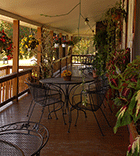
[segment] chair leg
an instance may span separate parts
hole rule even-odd
[[[72,108],[71,106],[69,113],[69,122],[68,133],[70,133],[71,121],[72,123],[72,118],[71,111],[72,113]]]
[[[107,103],[109,108],[111,112],[112,114],[113,112],[108,102]],[[105,98],[107,102],[107,98],[105,96]]]
[[[29,122],[31,117],[36,104],[36,102],[34,105],[28,118],[28,120]]]
[[[50,109],[48,105],[48,110],[49,114],[48,115],[48,119],[52,119]]]
[[[77,110],[77,115],[75,123],[75,126],[77,126],[77,123],[79,115],[79,110]]]
[[[33,100],[32,100],[29,107],[27,114],[27,118],[29,115],[29,114],[32,104],[33,104]]]
[[[84,111],[83,112],[85,116],[86,119],[87,117],[86,111],[82,110],[80,111]]]
[[[40,124],[44,111],[45,107],[43,107],[42,110],[41,116],[39,120],[39,124]]]
[[[104,108],[106,108],[105,104],[103,103]]]
[[[102,109],[100,108],[101,111],[108,124],[109,126],[110,128],[111,126],[109,123],[109,122],[106,117]]]
[[[95,118],[99,128],[102,135],[103,137],[104,135],[101,128],[96,116],[94,112],[93,113]]]
[[[65,114],[64,111],[64,104],[62,107],[62,113],[64,124],[65,126],[66,124],[64,114]]]
[[[57,121],[58,119],[55,108],[55,104],[53,105],[53,109],[56,119]]]

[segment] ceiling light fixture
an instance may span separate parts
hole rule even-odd
[[[85,24],[86,26],[89,22],[89,19],[87,18],[85,18]]]

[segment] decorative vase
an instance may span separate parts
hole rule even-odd
[[[64,81],[71,81],[71,76],[65,76],[63,77]]]

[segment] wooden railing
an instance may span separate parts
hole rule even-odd
[[[92,64],[94,60],[94,55],[72,55],[72,64],[86,64],[84,63],[88,64]]]
[[[0,77],[0,107],[13,100],[16,99],[23,94],[28,91],[28,87],[27,86],[24,82],[26,78],[31,76],[32,71],[31,67],[30,69],[26,69],[21,71],[17,73],[13,73]],[[18,88],[13,85],[15,80],[16,78],[18,81]],[[14,95],[13,92],[14,90],[18,90],[17,95]]]
[[[11,65],[7,65],[7,66],[0,67],[0,77],[8,74],[12,73],[12,66]],[[32,68],[32,75],[36,75],[37,73],[37,67],[35,66],[19,66],[19,71],[27,69]]]
[[[64,57],[62,58],[55,61],[54,60],[53,67],[53,77],[56,77],[61,74],[62,70],[67,69],[69,65],[72,65],[72,56],[70,55],[66,57]]]
[[[19,72],[17,73],[12,73],[12,66],[9,65],[7,66],[0,67],[0,107],[13,100],[16,99],[23,94],[28,91],[28,87],[27,86],[24,82],[27,77],[33,76],[38,77],[37,72],[37,67],[35,66],[19,66]],[[55,76],[59,74],[60,76],[60,74],[63,69],[63,68],[67,68],[71,63],[71,55],[68,56],[63,58],[62,58],[58,60],[54,61],[53,65],[53,69],[54,75]],[[17,79],[17,88],[14,88],[15,79]],[[14,95],[14,90],[17,90],[17,95]]]
[[[15,99],[18,99],[19,96],[28,91],[27,85],[24,82],[26,78],[32,76],[30,75],[35,75],[33,76],[38,77],[37,72],[37,67],[35,66],[19,66],[19,72],[17,73],[12,73],[12,66],[3,66],[5,67],[0,67],[0,107],[9,102]],[[63,58],[54,61],[53,66],[53,76],[55,77],[61,74],[62,70],[67,69],[69,65],[76,64],[81,64],[85,62],[87,63],[91,63],[94,59],[94,55],[70,55]],[[17,88],[14,88],[13,81],[14,83],[15,79],[17,79]],[[17,95],[14,95],[13,89],[17,89],[18,90]]]

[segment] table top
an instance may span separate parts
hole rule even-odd
[[[19,147],[15,145],[10,142],[4,141],[5,140],[0,140],[0,155],[3,156],[1,155],[5,156],[9,156],[7,155],[14,156],[25,156],[23,152]]]
[[[39,81],[43,84],[70,84],[68,85],[73,84],[81,84],[83,81],[82,77],[71,77],[71,81],[66,81],[62,78],[60,77],[56,77],[58,78],[50,78],[42,79]],[[94,81],[94,78],[90,77],[89,78],[85,78],[84,82],[85,80],[85,83],[88,83]]]

